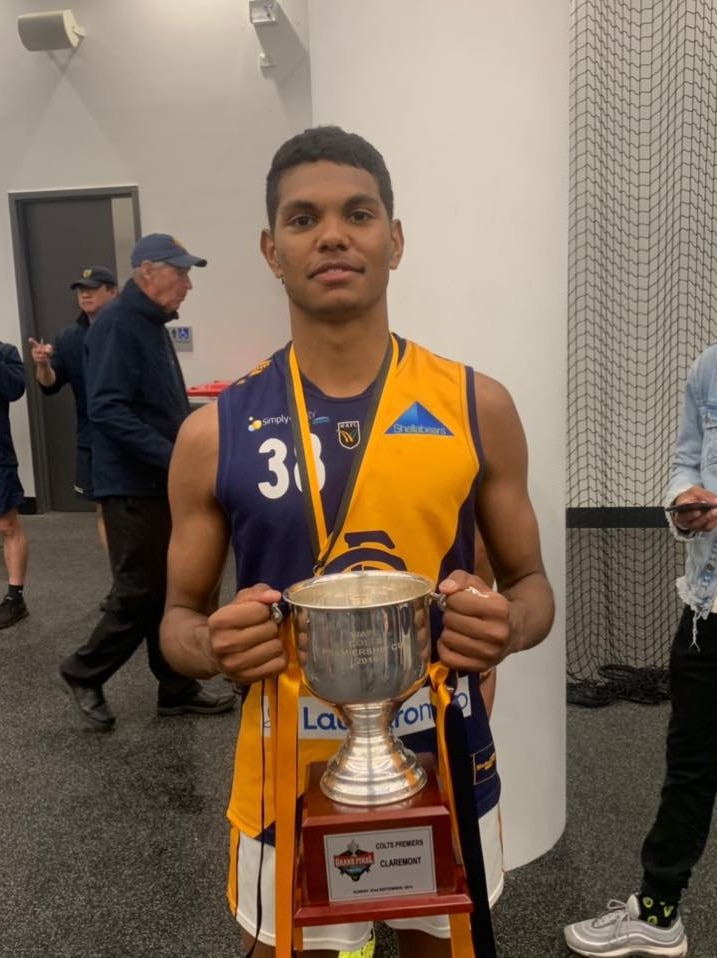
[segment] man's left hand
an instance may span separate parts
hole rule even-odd
[[[493,590],[479,577],[462,570],[457,570],[439,584],[438,591],[447,597],[446,607],[443,616],[443,629],[438,642],[438,652],[440,660],[451,669],[473,672],[484,672],[496,666],[513,650],[509,600]]]

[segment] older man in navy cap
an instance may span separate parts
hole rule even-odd
[[[150,234],[139,240],[130,256],[134,273],[115,300],[106,306],[88,331],[85,343],[85,363],[88,414],[92,429],[92,476],[94,495],[102,504],[114,584],[103,616],[86,643],[63,661],[60,671],[78,711],[89,726],[101,732],[112,728],[116,720],[105,699],[103,686],[145,640],[151,669],[158,681],[157,713],[163,715],[221,713],[234,708],[234,692],[214,693],[172,670],[161,655],[158,632],[164,604],[166,583],[166,556],[171,527],[167,493],[167,474],[176,434],[189,409],[183,377],[166,327],[192,287],[190,269],[206,266],[206,260],[191,254],[170,234]]]

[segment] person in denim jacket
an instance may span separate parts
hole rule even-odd
[[[640,893],[631,895],[625,903],[613,901],[600,917],[567,926],[564,932],[568,946],[582,956],[645,954],[677,957],[687,955],[687,938],[678,910],[679,900],[704,849],[708,837],[717,788],[717,531],[717,345],[712,345],[699,356],[689,373],[671,475],[663,503],[672,533],[686,545],[685,575],[677,580],[678,593],[685,604],[672,648],[670,662],[671,713],[666,742],[666,773],[656,819],[642,846],[643,877]]]

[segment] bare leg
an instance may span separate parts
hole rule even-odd
[[[99,537],[104,549],[105,553],[108,553],[108,546],[105,526],[101,503],[97,502],[96,505],[97,529]]]
[[[17,511],[14,509],[0,517],[0,534],[2,534],[4,559],[7,568],[9,585],[23,586],[26,577],[28,561],[28,542]]]
[[[396,930],[401,958],[451,958],[451,943],[449,939],[440,939],[422,932],[411,930]]]

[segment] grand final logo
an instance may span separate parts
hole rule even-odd
[[[374,863],[374,853],[370,852],[361,849],[353,838],[344,852],[334,856],[334,865],[340,873],[348,876],[355,882],[359,880],[364,873],[368,872],[371,867]]]

